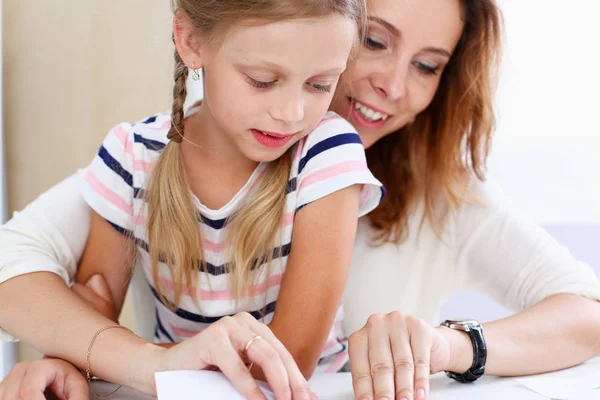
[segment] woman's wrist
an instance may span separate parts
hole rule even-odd
[[[134,361],[132,364],[132,370],[133,374],[131,382],[135,382],[137,387],[132,387],[135,389],[142,392],[155,396],[156,392],[155,373],[166,370],[163,364],[164,362],[164,354],[167,350],[166,348],[152,343],[146,342],[141,345],[140,352],[137,354],[143,354],[142,358]]]
[[[444,369],[446,371],[452,372],[460,374],[467,372],[473,365],[473,346],[468,333],[446,327],[440,326],[435,329],[439,329],[443,337],[446,338],[450,348],[450,354],[448,364]]]

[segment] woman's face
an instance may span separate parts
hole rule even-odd
[[[441,76],[462,34],[464,25],[461,0],[369,0],[368,24],[365,43],[350,62],[337,88],[331,109],[350,121],[358,131],[366,148],[384,136],[393,132],[410,122],[431,103],[439,84]]]

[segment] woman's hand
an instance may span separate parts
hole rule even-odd
[[[364,327],[349,337],[349,351],[353,385],[356,399],[422,400],[427,398],[429,390],[429,375],[442,371],[465,372],[470,368],[473,356],[470,340],[467,334],[444,327],[433,327],[420,319],[398,312],[393,312],[385,315],[379,314],[372,315]]]
[[[57,359],[44,359],[40,360],[27,361],[16,364],[9,374],[0,384],[0,400],[46,400],[45,393],[61,400],[89,400],[89,391],[87,383],[81,372],[71,364],[65,361]]]

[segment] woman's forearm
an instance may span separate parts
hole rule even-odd
[[[484,324],[484,330],[488,351],[486,374],[501,376],[514,376],[540,373],[572,367],[600,354],[600,303],[578,296],[561,294],[553,296],[526,310],[504,319]]]
[[[45,354],[53,357],[65,359],[82,369],[86,368],[86,355],[90,342],[97,331],[103,327],[115,323],[94,310],[73,293],[58,276],[50,273],[35,273],[14,278],[0,284],[0,326],[21,340],[29,343]],[[92,349],[90,358],[92,373],[102,379],[112,382],[126,385],[147,393],[154,393],[153,374],[157,368],[155,364],[156,355],[165,350],[146,341],[123,329],[110,329],[99,335]]]

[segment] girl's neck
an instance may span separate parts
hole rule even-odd
[[[191,159],[198,159],[205,168],[211,165],[215,168],[230,170],[235,170],[244,174],[244,171],[250,174],[255,170],[259,163],[255,161],[248,159],[220,128],[215,122],[206,104],[207,103],[199,103],[197,112],[190,116],[184,121],[185,131],[185,138],[189,140],[183,140],[181,144],[181,151]]]
[[[191,190],[204,205],[213,210],[219,210],[233,198],[246,183],[256,169],[259,163],[249,159],[242,153],[238,149],[218,127],[206,107],[201,105],[199,110],[184,120],[185,137],[180,146],[184,166]]]

